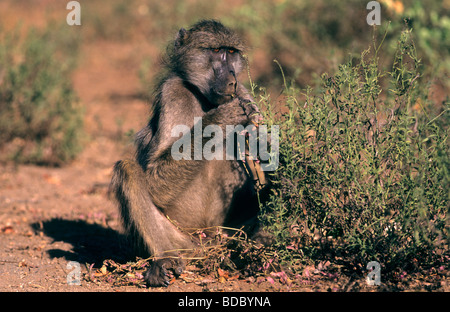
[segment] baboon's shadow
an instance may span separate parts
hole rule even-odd
[[[51,249],[47,251],[50,257],[55,258],[63,257],[70,261],[76,261],[82,263],[95,263],[95,266],[100,266],[105,259],[111,259],[117,262],[125,262],[131,260],[132,250],[124,235],[112,229],[96,224],[92,224],[79,220],[70,220],[55,218],[39,223],[35,223],[31,226],[37,231],[43,231],[44,234],[52,238],[56,241],[62,241],[70,244],[74,247],[70,251],[59,249]]]

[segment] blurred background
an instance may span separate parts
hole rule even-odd
[[[155,74],[160,70],[160,57],[180,27],[188,27],[200,19],[216,18],[240,32],[250,44],[249,58],[252,79],[260,86],[269,89],[275,101],[283,88],[282,72],[274,60],[280,63],[287,78],[301,88],[315,85],[323,72],[333,72],[341,63],[357,57],[369,46],[374,35],[381,39],[387,30],[383,53],[394,53],[397,35],[407,26],[412,28],[416,44],[423,66],[424,82],[432,84],[432,95],[438,106],[445,98],[449,89],[448,75],[450,67],[450,1],[381,0],[381,25],[374,30],[366,22],[368,1],[282,0],[233,0],[225,1],[173,0],[159,1],[139,0],[81,1],[81,26],[68,26],[66,21],[68,1],[52,0],[33,1],[29,0],[2,0],[0,4],[0,146],[3,152],[1,157],[17,161],[57,165],[73,160],[85,144],[85,139],[103,136],[117,140],[125,140],[144,125]],[[248,82],[245,72],[241,79]]]

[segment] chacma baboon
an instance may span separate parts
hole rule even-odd
[[[182,260],[176,260],[177,250],[195,247],[189,236],[179,228],[202,228],[222,225],[239,227],[255,219],[258,207],[253,181],[240,162],[236,160],[174,160],[171,154],[171,147],[178,138],[171,136],[172,129],[178,125],[187,125],[193,134],[194,117],[201,117],[202,127],[217,125],[223,128],[227,125],[246,125],[260,120],[261,116],[249,93],[237,78],[245,64],[243,54],[246,48],[243,42],[237,34],[217,21],[208,20],[199,22],[188,30],[180,29],[173,43],[169,45],[165,62],[167,72],[157,88],[151,118],[147,126],[138,133],[136,139],[136,159],[118,161],[115,165],[110,189],[117,201],[125,230],[144,255],[149,254],[157,257],[145,275],[146,283],[151,286],[168,286],[167,270],[171,269],[179,275],[184,267]],[[196,148],[192,139],[192,151]]]

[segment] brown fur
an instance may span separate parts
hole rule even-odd
[[[235,79],[243,67],[242,52],[246,47],[235,33],[216,21],[201,21],[188,30],[181,29],[174,42],[170,45],[166,62],[167,73],[157,89],[152,117],[147,126],[138,133],[136,140],[136,160],[124,160],[116,163],[110,189],[118,204],[124,228],[137,247],[140,255],[151,255],[164,258],[153,263],[145,278],[150,286],[168,286],[167,269],[172,269],[176,272],[182,272],[183,262],[170,260],[165,257],[178,255],[174,250],[194,247],[193,242],[169,220],[175,221],[181,227],[198,228],[223,225],[240,226],[255,218],[258,208],[252,179],[238,160],[174,160],[171,155],[171,146],[178,138],[171,137],[171,129],[177,125],[186,125],[192,129],[194,125],[194,117],[201,117],[203,128],[209,125],[220,125],[224,130],[226,125],[247,125],[255,118],[259,118],[257,107],[249,102],[253,100],[246,89]],[[227,62],[217,62],[218,57],[210,49],[219,49],[226,54]],[[217,89],[236,93],[229,95],[225,93],[215,94]],[[234,53],[228,53],[230,48],[236,49]]]

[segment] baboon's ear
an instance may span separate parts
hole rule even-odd
[[[184,43],[187,36],[187,31],[183,28],[181,28],[178,33],[175,39],[175,46],[176,48],[181,47]]]

